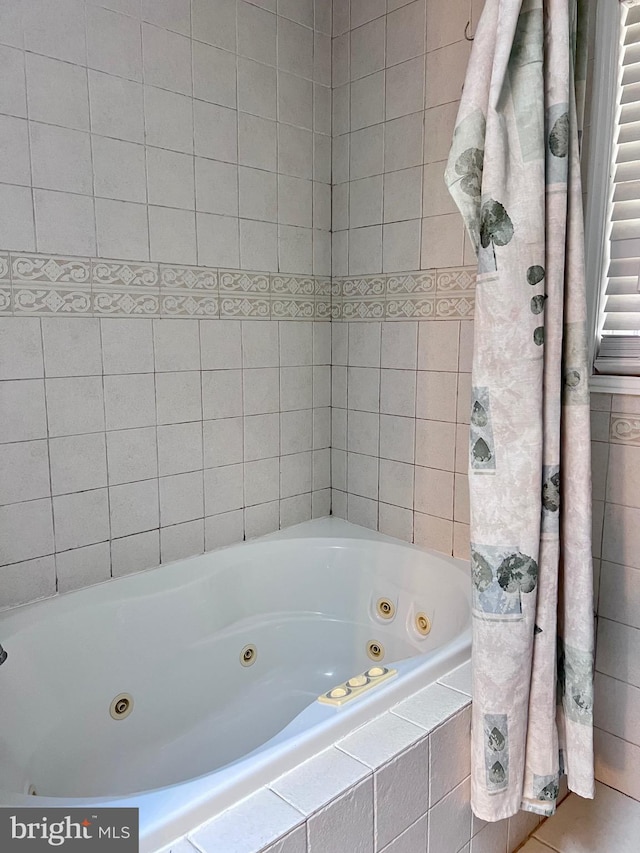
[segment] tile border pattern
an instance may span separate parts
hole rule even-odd
[[[331,282],[328,277],[287,275],[157,263],[46,255],[0,251],[0,316],[122,317],[225,319],[257,319],[331,321]]]
[[[614,414],[611,415],[610,426],[610,442],[620,444],[627,444],[635,446],[640,446],[640,416],[635,416],[627,414]]]
[[[475,302],[475,268],[467,267],[449,268],[356,277],[340,277],[332,279],[332,321],[397,321],[469,319],[473,317]]]
[[[343,321],[471,319],[474,310],[475,269],[466,267],[353,277],[330,278],[325,276],[282,274],[168,264],[2,251],[0,255],[0,316],[128,317]]]

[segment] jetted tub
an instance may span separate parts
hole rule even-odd
[[[142,853],[155,851],[467,660],[470,652],[469,565],[335,519],[321,519],[249,542],[1,613],[0,640],[9,657],[0,668],[0,805],[57,806],[139,806]],[[375,665],[397,670],[397,674],[338,708],[318,702],[316,697]],[[421,635],[415,621],[423,613],[430,622],[430,633]],[[382,659],[370,659],[372,641],[383,653]],[[122,693],[125,699],[111,717],[112,701]],[[382,598],[390,602],[380,615],[378,605]]]

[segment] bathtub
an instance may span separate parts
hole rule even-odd
[[[0,640],[9,657],[0,668],[0,806],[134,806],[140,809],[141,853],[152,853],[467,660],[470,652],[469,565],[335,519],[320,519],[248,542],[0,613]],[[323,704],[317,697],[375,665],[396,673],[342,706]]]

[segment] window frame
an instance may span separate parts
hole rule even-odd
[[[612,149],[616,127],[616,95],[619,76],[619,53],[621,17],[624,7],[620,0],[597,0],[596,10],[592,88],[590,95],[591,121],[585,130],[588,137],[585,189],[587,193],[585,216],[585,258],[587,301],[587,318],[589,337],[590,390],[607,393],[640,394],[640,377],[594,373],[594,364],[604,306],[604,290],[606,286],[605,263],[607,259],[608,235],[611,213]]]

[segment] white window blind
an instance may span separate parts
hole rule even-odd
[[[613,138],[609,234],[607,260],[605,266],[604,296],[600,326],[600,342],[594,365],[598,373],[625,375],[640,375],[640,5],[622,4],[620,43],[620,74],[617,89],[617,119]]]

